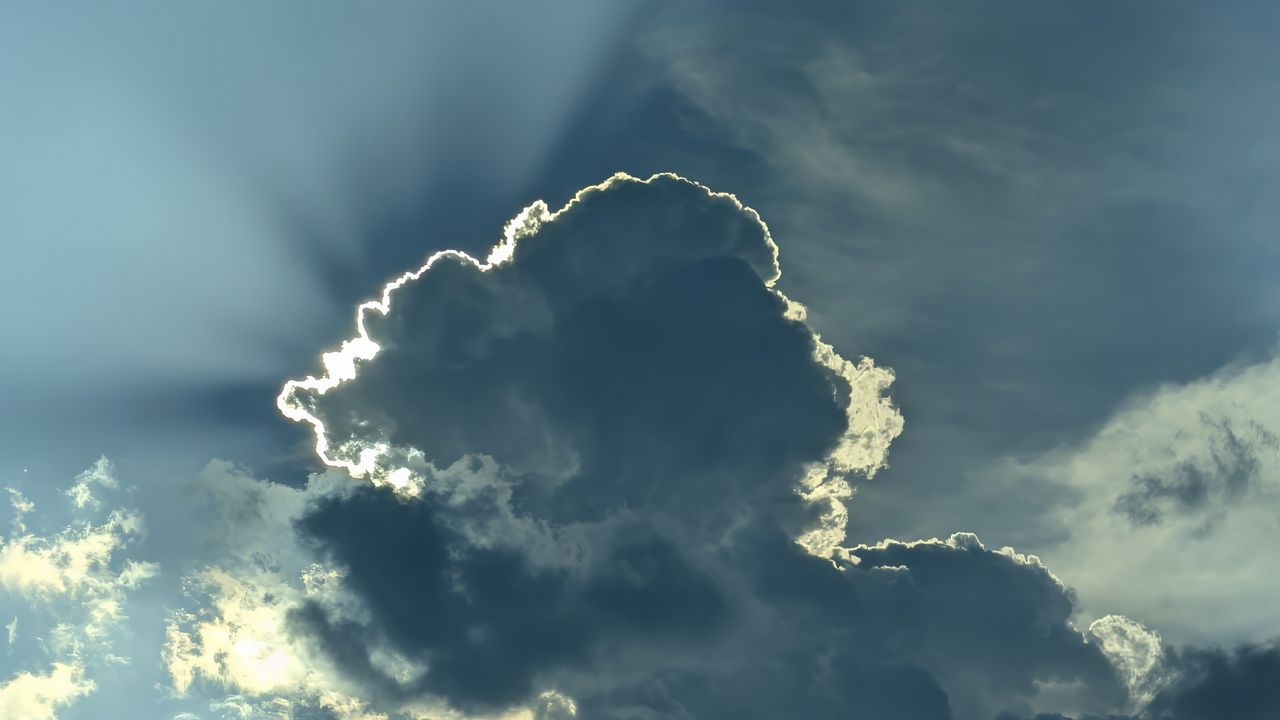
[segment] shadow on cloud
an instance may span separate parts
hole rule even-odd
[[[280,397],[283,411],[314,426],[323,458],[367,480],[326,490],[287,490],[308,498],[293,520],[295,555],[321,561],[302,573],[304,589],[255,592],[289,658],[303,658],[367,710],[466,717],[711,718],[781,717],[980,718],[1037,707],[1051,686],[1056,709],[1099,711],[1125,706],[1129,691],[1101,646],[1071,625],[1074,595],[1035,558],[985,547],[973,536],[844,548],[845,505],[853,481],[881,468],[903,422],[886,395],[893,375],[866,359],[848,362],[806,326],[804,308],[771,287],[779,275],[776,248],[762,220],[734,199],[672,175],[639,180],[621,175],[581,192],[560,212],[532,205],[508,227],[507,237],[483,263],[457,253],[440,255],[359,311],[360,336],[325,358],[327,375],[289,383]],[[201,653],[199,632],[182,634],[188,656],[215,660],[189,677],[243,692],[250,675]],[[300,679],[258,689],[324,704],[323,684]],[[253,632],[243,616],[232,632]]]

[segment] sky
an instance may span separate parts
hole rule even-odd
[[[286,1],[268,4],[20,3],[0,7],[0,596],[0,717],[24,720],[769,720],[1250,720],[1280,717],[1280,564],[1271,548],[1280,527],[1280,245],[1280,85],[1280,10],[1265,2],[793,2],[341,3]]]

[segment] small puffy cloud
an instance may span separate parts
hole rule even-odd
[[[114,470],[108,458],[104,456],[95,461],[94,465],[77,475],[74,484],[66,490],[66,494],[71,500],[75,508],[79,509],[88,506],[95,508],[100,507],[100,502],[92,494],[94,485],[107,489],[115,490],[118,486]]]
[[[655,508],[670,515],[697,511],[710,532],[722,532],[744,509],[803,495],[814,506],[828,542],[812,543],[818,552],[829,551],[843,524],[831,501],[847,496],[847,476],[872,473],[884,465],[889,442],[902,430],[902,419],[885,395],[893,374],[867,360],[847,362],[805,326],[803,308],[777,291],[777,248],[762,219],[732,197],[670,174],[640,180],[620,174],[582,191],[565,207],[553,213],[537,202],[515,218],[485,263],[456,252],[436,253],[425,267],[388,284],[380,300],[360,306],[357,337],[324,358],[328,375],[288,383],[279,400],[283,412],[316,428],[319,453],[327,462],[414,491],[463,458],[490,457],[509,473],[521,475],[516,501],[554,522],[595,521],[626,508]]]

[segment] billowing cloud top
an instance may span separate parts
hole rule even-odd
[[[901,418],[884,394],[893,374],[865,359],[857,365],[839,356],[804,324],[804,308],[773,288],[780,275],[777,248],[760,216],[731,196],[668,173],[642,180],[621,173],[582,191],[556,213],[535,202],[508,224],[504,238],[483,263],[456,251],[437,253],[423,268],[389,283],[380,299],[358,310],[358,336],[324,357],[327,375],[288,383],[278,401],[285,415],[314,425],[318,452],[326,462],[415,494],[439,471],[466,457],[490,457],[507,472],[519,476],[520,504],[541,516],[559,521],[598,519],[626,507],[659,506],[671,514],[695,513],[708,522],[728,523],[746,503],[783,499],[792,490],[817,505],[821,521],[807,525],[806,543],[823,553],[842,540],[843,516],[837,500],[848,495],[848,473],[872,474],[884,464],[889,442],[902,430]]]

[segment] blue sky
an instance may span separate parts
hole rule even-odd
[[[1280,15],[1266,3],[954,4],[564,2],[537,7],[514,4],[15,5],[0,11],[0,403],[0,484],[12,490],[0,561],[0,624],[15,620],[0,672],[0,709],[34,718],[648,717],[1247,718],[1276,713],[1276,564],[1267,549],[1277,526],[1280,418],[1276,402],[1278,120],[1273,39]],[[296,399],[350,460],[376,449],[360,478],[320,462],[312,426],[283,418],[275,400],[286,381],[327,371],[318,358],[355,335],[354,307],[445,248],[484,260],[512,218],[540,199],[513,258],[489,272],[452,258],[406,286],[370,329],[381,350],[333,393]],[[562,216],[551,212],[618,171],[632,175],[586,195]],[[430,577],[461,577],[463,603]],[[920,703],[902,706],[876,688],[897,688]],[[436,617],[473,628],[457,638]]]

